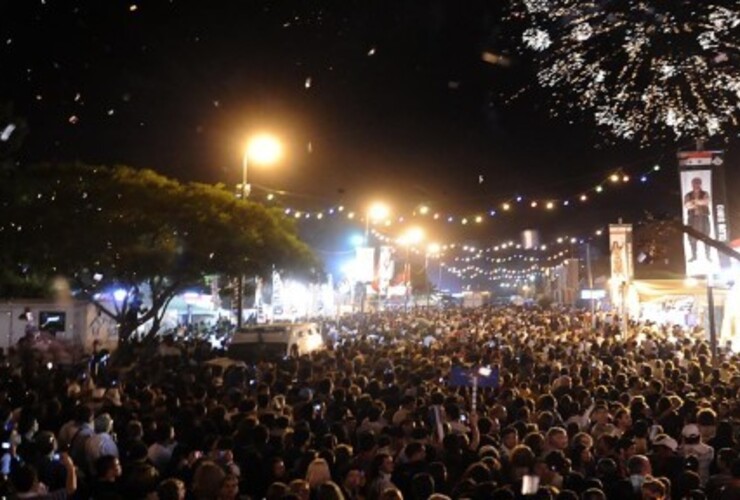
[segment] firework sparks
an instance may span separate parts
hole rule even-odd
[[[740,6],[737,0],[716,0],[712,2],[698,2],[694,0],[676,0],[669,2],[642,0],[522,0],[515,17],[528,23],[522,33],[523,47],[534,53],[538,66],[537,82],[553,94],[555,101],[554,114],[563,109],[591,110],[597,124],[611,134],[624,139],[636,139],[645,143],[657,138],[708,137],[723,134],[740,123],[740,43]]]

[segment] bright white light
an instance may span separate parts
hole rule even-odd
[[[126,297],[128,294],[126,290],[122,289],[118,289],[113,292],[113,296],[114,300],[118,302],[122,302]]]
[[[362,246],[365,241],[364,237],[363,236],[358,234],[355,234],[350,237],[350,242],[352,246],[357,247]]]
[[[695,287],[699,284],[698,283],[697,279],[689,277],[684,280],[684,285],[691,288]]]
[[[371,221],[380,221],[386,219],[390,215],[390,211],[389,207],[385,204],[381,202],[374,202],[369,208],[367,213],[368,217]]]
[[[282,148],[279,141],[274,137],[266,134],[262,134],[256,136],[250,140],[245,153],[248,160],[263,164],[269,164],[278,160],[282,153]]]

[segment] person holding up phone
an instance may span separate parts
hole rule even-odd
[[[14,469],[10,475],[11,482],[17,493],[18,497],[31,499],[36,498],[46,498],[65,499],[72,496],[77,491],[77,477],[74,463],[68,453],[65,452],[60,454],[59,462],[64,468],[66,472],[66,479],[64,487],[56,490],[50,490],[44,483],[40,481],[36,469],[31,465],[25,463]]]

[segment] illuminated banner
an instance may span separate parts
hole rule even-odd
[[[724,155],[722,151],[698,151],[696,152],[679,152],[678,158],[681,187],[683,222],[697,231],[724,243],[729,242],[729,230],[724,182]],[[684,248],[687,276],[705,276],[718,273],[721,268],[730,267],[729,259],[696,238],[686,235],[684,239]]]
[[[271,303],[273,315],[276,316],[282,315],[284,310],[283,291],[283,283],[279,273],[277,271],[273,271],[272,282],[272,294]]]
[[[257,312],[257,323],[265,323],[267,319],[265,314],[263,301],[262,298],[262,278],[256,278],[255,293],[255,304],[254,306]]]
[[[617,308],[623,321],[623,329],[626,330],[626,323],[629,312],[627,298],[631,281],[634,277],[633,254],[633,230],[631,224],[610,224],[609,228],[610,260],[611,269],[610,288],[610,297],[612,305]]]
[[[356,274],[355,278],[357,282],[365,283],[369,283],[373,281],[375,273],[374,272],[374,247],[358,247],[356,255]]]
[[[611,272],[611,279],[613,284],[629,283],[634,278],[633,255],[632,224],[611,224],[609,227],[609,240]]]
[[[387,295],[388,289],[394,273],[394,263],[392,257],[392,247],[388,246],[381,246],[379,252],[378,278],[379,284],[379,293],[384,296]]]
[[[535,230],[528,229],[528,230],[523,231],[521,236],[522,242],[522,247],[527,250],[536,249],[540,246],[539,232]]]

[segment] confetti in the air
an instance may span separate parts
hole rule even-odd
[[[310,77],[305,78],[304,87],[307,89],[311,88],[312,84],[312,78]]]
[[[68,119],[68,122],[73,125],[75,125],[79,122],[79,118],[75,115],[71,115]]]
[[[16,125],[11,123],[6,126],[0,134],[0,141],[1,141],[5,142],[9,140],[12,134],[15,130],[16,129]]]
[[[376,51],[376,49],[377,48],[373,47],[368,51],[367,55],[370,56],[371,56],[375,55]]]
[[[134,12],[138,10],[138,5],[136,4],[131,4],[129,7],[129,11],[132,12]]]

